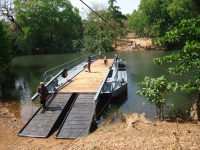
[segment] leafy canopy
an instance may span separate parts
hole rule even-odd
[[[70,0],[39,0],[41,1],[35,0],[14,0],[14,8],[16,15],[17,20],[20,24],[24,33],[24,40],[31,45],[29,49],[30,52],[33,48],[46,49],[49,51],[51,50],[51,46],[56,42],[57,42],[62,39],[66,38],[70,38],[75,39],[81,36],[82,26],[81,18],[79,14],[79,10],[78,9],[73,7],[69,1]]]
[[[172,82],[170,83],[166,80],[164,75],[162,76],[157,78],[153,78],[150,76],[146,76],[143,82],[138,83],[137,85],[143,88],[141,89],[143,90],[138,90],[136,93],[136,94],[141,96],[143,95],[151,102],[152,102],[160,108],[162,103],[165,103],[165,100],[163,96],[162,98],[162,93],[169,92],[172,88],[174,92],[175,92],[178,87],[178,82]]]
[[[10,65],[10,64],[12,60],[12,53],[10,51],[10,43],[8,35],[7,30],[4,28],[3,23],[4,22],[0,21],[0,68],[2,68]]]
[[[178,64],[173,67],[168,68],[168,71],[172,74],[176,74],[181,75],[187,72],[190,76],[190,78],[187,82],[187,83],[182,86],[182,90],[192,93],[197,93],[198,89],[200,86],[200,71],[199,73],[200,65],[200,16],[195,19],[183,20],[176,29],[166,33],[165,35],[166,36],[161,39],[161,43],[172,42],[181,42],[185,41],[185,45],[182,50],[176,53],[162,57],[153,59],[153,62],[158,64],[160,65],[164,62],[169,62],[167,63],[176,62]]]

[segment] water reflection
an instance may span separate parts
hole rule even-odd
[[[1,78],[0,85],[0,93],[1,91],[0,96],[1,102],[9,101],[12,102],[10,101],[15,101],[20,99],[21,88],[20,87],[16,87],[16,83],[14,82],[20,77],[15,73],[12,72],[8,69],[4,69],[6,70],[1,70],[0,77]]]

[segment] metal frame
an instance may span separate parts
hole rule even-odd
[[[59,72],[65,68],[69,69],[68,70],[68,71],[72,69],[76,70],[76,66],[79,64],[83,64],[81,63],[86,62],[86,60],[88,56],[89,55],[85,55],[80,57],[79,57],[66,63],[60,65],[49,70],[45,71],[44,75],[43,76],[43,81],[46,82],[47,82],[48,78],[52,78],[52,77],[56,76],[57,72]],[[89,57],[93,58],[92,59],[92,60],[96,59],[96,56],[98,55],[94,55]]]
[[[91,55],[93,56],[87,55],[83,55],[85,56],[82,56],[68,62],[58,66],[46,71],[45,72],[43,76],[44,80],[44,83],[47,79],[47,78],[51,77],[47,83],[44,85],[47,87],[51,84],[57,80],[58,81],[59,81],[58,76],[59,78],[65,68],[63,67],[67,66],[68,72],[68,76],[78,69],[77,66],[82,67],[83,67],[84,63],[83,65],[84,61],[86,64],[86,60],[85,58],[89,56],[91,57],[93,63],[96,59],[96,56],[98,55]],[[30,99],[33,101],[38,97],[38,93],[37,93]],[[77,74],[77,73],[75,74],[74,74],[72,78],[76,76]],[[81,71],[84,69],[79,70]],[[69,67],[72,66],[72,68]],[[67,82],[66,80],[65,84]],[[54,71],[53,73],[51,72]],[[79,73],[81,72],[77,72]]]

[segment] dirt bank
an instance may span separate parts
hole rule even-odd
[[[18,137],[17,134],[24,124],[19,118],[15,118],[13,114],[8,113],[5,107],[0,106],[0,149],[4,150],[23,149],[53,149],[57,150],[64,149],[86,149],[84,150],[93,149],[120,150],[127,149],[125,150],[140,149],[196,149],[194,150],[200,149],[200,124],[193,124],[189,122],[183,123],[174,123],[166,122],[151,124],[153,123],[144,122],[139,120],[133,122],[134,114],[126,117],[127,123],[120,122],[103,127],[99,127],[95,132],[86,137],[81,138],[74,140],[55,139],[55,133],[46,139],[42,138],[38,138]]]
[[[141,38],[135,35],[135,33],[129,33],[126,37],[122,39],[118,38],[116,43],[117,47],[115,49],[113,44],[113,47],[115,51],[140,51],[157,50],[166,50],[166,49],[159,46],[156,46],[152,45],[152,40],[148,38]]]

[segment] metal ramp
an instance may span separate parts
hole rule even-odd
[[[58,94],[54,94],[49,100],[46,104],[48,110],[44,111],[43,112],[42,105],[38,110],[21,130],[18,134],[18,136],[36,137],[40,137],[45,138],[49,136],[61,122],[64,117],[69,109],[74,100],[76,96],[76,94],[68,93],[60,93]]]
[[[65,118],[57,134],[56,133],[56,138],[73,139],[80,137],[82,137],[88,135],[91,125],[92,120],[95,112],[96,105],[94,99],[96,93],[80,93],[77,98],[74,104],[71,109],[71,110]]]

